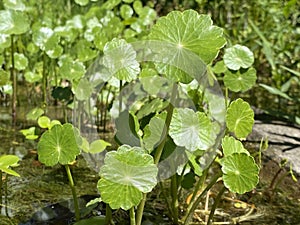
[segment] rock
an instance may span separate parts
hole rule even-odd
[[[264,155],[279,163],[285,159],[289,161],[292,165],[292,167],[295,173],[300,176],[300,126],[290,124],[286,122],[280,121],[275,120],[265,121],[256,120],[254,125],[252,134],[247,138],[247,141],[254,142],[259,144],[262,138],[268,139],[269,147],[266,151],[263,152]]]

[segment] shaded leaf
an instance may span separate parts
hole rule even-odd
[[[250,68],[246,70],[242,69],[237,71],[233,71],[227,70],[225,71],[224,82],[225,86],[231,90],[232,91],[237,92],[241,91],[243,92],[248,90],[253,87],[255,83],[257,78],[256,75],[256,71],[253,67]]]

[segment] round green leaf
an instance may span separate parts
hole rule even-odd
[[[243,69],[236,71],[225,70],[224,82],[225,86],[231,90],[232,91],[237,92],[241,91],[243,92],[248,90],[253,87],[256,81],[256,70],[252,67],[248,69],[247,70]]]
[[[181,109],[183,108],[179,108],[174,110],[173,116],[171,121],[169,134],[173,139],[176,145],[183,147],[191,151],[199,150],[207,150],[213,145],[216,135],[213,131],[212,124],[208,117],[204,113],[200,112],[195,112],[191,109],[187,108]]]
[[[18,161],[20,160],[18,156],[12,155],[3,155],[1,156],[0,157],[0,169],[1,171],[14,176],[20,177],[20,175],[16,172],[8,168],[11,167],[18,166]]]
[[[159,40],[168,42],[172,43],[180,49],[187,49],[195,53],[200,56],[201,60],[208,64],[218,55],[219,49],[225,45],[226,41],[223,35],[223,30],[217,26],[213,26],[211,18],[207,15],[199,15],[196,11],[192,10],[186,10],[183,12],[173,11],[166,16],[158,18],[157,22],[152,28],[150,32],[149,38],[153,40]]]
[[[229,130],[229,131],[234,132],[237,138],[243,138],[247,137],[248,134],[251,133],[254,122],[254,113],[249,104],[246,102],[239,98],[231,103],[227,111],[226,116],[226,123]]]
[[[89,152],[92,153],[98,153],[103,152],[106,148],[107,146],[111,146],[111,144],[103,140],[95,140],[97,141],[93,141],[90,145],[89,148]]]
[[[76,156],[80,154],[80,150],[77,143],[75,131],[72,125],[67,123],[63,125],[55,125],[49,130],[44,133],[41,137],[37,147],[39,160],[41,162],[48,166],[53,166],[59,163],[65,165],[74,161]]]
[[[29,71],[25,72],[24,76],[26,81],[30,83],[34,83],[40,81],[42,78],[42,74]]]
[[[136,57],[136,53],[131,45],[127,43],[126,42],[125,40],[121,39],[114,38],[112,41],[107,43],[104,48],[104,55],[103,62],[105,66],[109,69],[110,73],[120,80],[124,80],[128,82],[136,78],[140,71],[139,63],[137,62]]]
[[[125,4],[123,4],[122,6],[121,4],[120,10],[120,14],[123,19],[127,19],[131,18],[131,17],[133,14],[133,10],[129,5]]]
[[[54,32],[51,28],[45,27],[41,27],[40,29],[36,30],[33,34],[32,41],[33,39],[34,44],[38,46],[42,50],[44,51],[46,46],[47,41],[51,38],[54,33]],[[48,47],[49,49],[49,46]]]
[[[19,53],[14,53],[15,67],[18,70],[23,70],[27,67],[28,63],[28,59],[23,55],[25,54]]]
[[[235,138],[229,136],[225,136],[222,140],[222,146],[223,152],[225,157],[230,155],[234,153],[245,153],[249,155],[249,152],[245,149],[243,145],[240,141],[235,139]]]
[[[75,95],[78,100],[88,100],[91,96],[93,92],[93,88],[92,83],[87,80],[86,78],[82,78],[79,82],[79,83],[75,89]]]
[[[38,125],[42,128],[49,128],[50,126],[50,121],[49,117],[45,116],[41,116],[40,118],[39,116],[37,123],[38,121]]]
[[[45,46],[45,51],[47,55],[51,58],[58,58],[63,53],[63,49],[59,44],[59,39],[58,35],[54,34],[46,41],[44,48]]]
[[[85,73],[85,67],[83,63],[81,62],[75,61],[71,59],[73,58],[63,56],[62,57],[59,62],[59,69],[60,77],[71,81],[75,80],[79,80]]]
[[[221,163],[222,167],[224,185],[231,191],[237,193],[242,194],[246,192],[251,191],[257,184],[259,180],[258,173],[259,173],[259,169],[255,162],[253,157],[248,155],[244,153],[234,153],[222,159]]]
[[[225,50],[224,58],[224,62],[227,67],[232,70],[238,70],[241,68],[248,68],[253,64],[254,60],[254,56],[251,50],[245,46],[242,46],[237,44]]]
[[[6,34],[0,33],[0,50],[3,49],[10,47],[11,44],[10,35]]]
[[[16,35],[24,33],[28,31],[29,29],[29,25],[30,25],[28,21],[27,16],[23,13],[19,11],[11,10],[4,10],[0,11],[0,33],[9,34],[16,34]]]
[[[147,193],[151,191],[157,183],[157,178],[158,169],[154,162],[153,157],[140,148],[123,145],[116,151],[111,151],[106,154],[104,165],[100,170],[101,179],[98,183],[98,188],[101,194],[102,200],[110,205],[113,209],[122,208],[127,210],[139,203],[142,198],[142,193]]]
[[[77,42],[75,46],[77,55],[79,60],[79,61],[84,62],[92,59],[97,56],[97,51],[96,51],[92,49],[94,47],[91,44],[91,43],[84,39],[82,39]]]

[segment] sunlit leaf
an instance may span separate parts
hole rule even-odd
[[[199,15],[196,11],[192,10],[187,10],[183,12],[173,11],[166,16],[162,17],[158,19],[156,24],[152,27],[149,38],[151,39],[165,41],[173,44],[178,47],[178,51],[180,52],[180,49],[187,49],[195,53],[200,56],[201,60],[208,64],[216,57],[218,53],[220,48],[224,46],[226,42],[223,36],[223,30],[217,26],[213,26],[211,18],[207,15]]]
[[[105,3],[101,5],[102,8],[107,10],[111,10],[115,7],[120,4],[122,0],[107,0],[109,1],[105,1]]]
[[[23,11],[27,8],[26,7],[23,1],[21,0],[3,0],[3,3],[6,9],[11,9],[16,10]]]
[[[23,70],[27,67],[28,63],[28,59],[23,55],[25,54],[19,53],[14,53],[15,67],[18,70]]]
[[[44,47],[45,47],[46,54],[51,58],[57,58],[62,55],[63,51],[63,49],[59,42],[60,41],[58,35],[57,35],[54,33],[46,42]]]
[[[16,172],[8,168],[11,167],[18,166],[18,164],[19,160],[20,160],[18,156],[14,155],[3,155],[1,156],[0,157],[0,169],[1,171],[14,176],[20,177],[20,175]]]
[[[243,92],[248,90],[253,87],[256,81],[256,70],[252,67],[246,70],[244,69],[241,69],[237,71],[233,71],[227,70],[225,71],[224,82],[225,86],[231,90],[232,91],[237,92],[241,91]]]
[[[224,73],[227,69],[225,65],[223,59],[222,61],[218,61],[212,68],[212,71],[217,74],[219,74]]]
[[[249,153],[244,147],[242,143],[238,140],[237,140],[233,137],[229,136],[225,136],[222,140],[222,146],[223,152],[225,157],[230,155],[234,153],[245,153],[249,155]]]
[[[191,109],[187,108],[181,109],[183,108],[179,108],[174,110],[173,116],[171,121],[169,134],[173,139],[176,145],[184,147],[190,151],[194,151],[199,149],[201,150],[205,150],[209,149],[212,145],[216,136],[213,130],[212,124],[208,117],[204,113],[200,112],[195,112]]]
[[[120,14],[123,19],[127,19],[131,17],[133,14],[133,10],[129,5],[123,4],[122,6],[121,4],[120,10]]]
[[[72,58],[63,56],[60,58],[59,65],[59,69],[60,77],[64,79],[71,80],[79,80],[85,73],[85,67],[83,63],[78,61],[74,61]]]
[[[48,166],[53,166],[59,163],[65,165],[74,161],[77,155],[81,154],[80,153],[76,138],[75,130],[71,124],[67,123],[63,125],[57,125],[53,126],[50,130],[46,131],[41,137],[37,147],[39,160],[41,162]]]
[[[89,151],[87,152],[94,153],[99,153],[105,150],[107,146],[111,146],[111,144],[103,140],[97,140],[95,141],[94,141],[90,144],[89,149]]]
[[[246,192],[251,191],[257,184],[259,180],[258,173],[259,169],[255,162],[253,157],[244,153],[235,153],[223,158],[221,162],[222,168],[224,185],[231,191],[237,193],[242,194]]]
[[[16,35],[24,33],[28,31],[29,29],[29,25],[30,25],[28,21],[27,16],[23,13],[19,11],[11,10],[1,10],[0,13],[0,33],[9,34],[16,34]]]
[[[46,46],[47,41],[51,38],[54,33],[54,32],[51,28],[45,27],[41,27],[40,29],[36,30],[33,34],[32,41],[33,39],[34,44],[38,46],[42,50],[44,51]],[[49,49],[49,46],[48,47]]]
[[[239,98],[231,103],[227,111],[226,118],[226,123],[229,130],[230,131],[235,133],[236,137],[241,138],[245,138],[250,133],[251,133],[254,122],[254,113],[249,104],[243,100]]]
[[[42,74],[33,72],[32,71],[28,71],[26,72],[25,72],[24,76],[26,81],[30,83],[34,83],[40,81],[42,78]]]
[[[84,6],[88,4],[89,2],[89,0],[74,0],[76,4],[81,5],[79,6]]]
[[[111,151],[106,154],[104,165],[100,170],[100,174],[101,178],[98,183],[98,188],[101,194],[102,200],[110,205],[110,207],[114,209],[120,208],[127,210],[134,206],[138,205],[142,197],[142,193],[147,193],[151,191],[157,183],[156,178],[158,170],[151,155],[147,154],[141,148],[122,145],[117,151]]]
[[[126,41],[122,39],[116,39],[116,38],[112,40],[113,41],[107,43],[104,48],[104,55],[103,62],[105,66],[109,69],[110,73],[114,75],[116,77],[121,80],[124,80],[128,82],[136,78],[140,71],[139,63],[137,62],[136,57],[136,53],[133,48],[130,44],[126,43]]]
[[[50,122],[51,122],[49,117],[45,116],[41,116],[40,118],[39,116],[37,123],[38,121],[38,125],[42,128],[49,128],[50,126]]]
[[[270,93],[276,95],[278,95],[286,99],[291,100],[293,99],[285,93],[278,89],[274,87],[268,86],[270,85],[262,84],[258,84],[265,89]]]
[[[0,50],[3,49],[10,47],[11,44],[10,35],[6,34],[0,33]]]
[[[79,60],[79,61],[84,62],[92,59],[96,57],[97,55],[97,51],[93,50],[92,47],[91,43],[84,39],[82,39],[78,41],[75,46],[77,55]]]
[[[238,69],[243,68],[245,69],[250,67],[254,62],[254,56],[251,50],[245,46],[239,45],[237,44],[225,50],[224,59],[223,59],[225,64],[229,69],[234,70],[240,70]]]

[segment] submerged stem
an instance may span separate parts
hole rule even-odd
[[[65,165],[65,167],[69,181],[69,182],[71,189],[73,197],[74,205],[75,215],[76,221],[79,221],[80,219],[80,214],[78,201],[77,197],[74,183],[70,169],[69,165]]]
[[[130,210],[130,225],[136,225],[135,216],[135,212],[134,207],[131,207]]]

